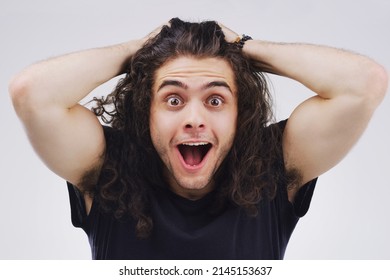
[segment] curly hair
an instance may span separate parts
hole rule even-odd
[[[216,22],[210,21],[191,23],[174,18],[154,37],[148,40],[126,63],[125,77],[121,79],[113,92],[105,98],[95,98],[96,105],[93,109],[94,113],[113,129],[109,143],[115,143],[106,149],[105,160],[101,172],[101,182],[94,192],[104,209],[112,211],[117,218],[132,217],[136,222],[137,235],[141,238],[149,236],[153,227],[153,221],[149,213],[149,192],[151,188],[164,188],[162,169],[163,164],[152,143],[149,127],[150,107],[155,73],[166,62],[181,56],[188,56],[198,58],[215,57],[225,59],[233,69],[238,95],[238,111],[236,135],[231,149],[215,175],[217,185],[216,192],[215,209],[220,208],[227,203],[245,208],[249,215],[256,215],[258,211],[256,206],[261,199],[274,197],[278,185],[283,177],[284,169],[281,163],[282,154],[280,142],[281,136],[280,130],[269,126],[273,119],[271,96],[268,89],[266,79],[260,66],[243,55],[242,51],[236,44],[226,42],[221,28]]]

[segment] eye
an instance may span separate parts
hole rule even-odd
[[[213,107],[220,107],[223,103],[223,99],[221,97],[215,96],[211,96],[213,97],[210,97],[207,101],[208,104]]]
[[[178,97],[176,96],[172,96],[167,98],[167,102],[168,106],[175,107],[179,106],[183,104],[182,100]]]

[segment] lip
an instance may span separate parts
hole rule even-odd
[[[175,151],[178,158],[184,170],[189,173],[196,173],[200,171],[206,164],[213,148],[214,146],[212,143],[208,142],[206,142],[210,144],[212,145],[211,146],[206,155],[205,155],[200,163],[200,164],[193,166],[186,163],[181,153],[180,153],[178,145],[175,146]],[[185,141],[182,143],[197,143],[204,142],[206,141],[201,141],[197,140],[199,141]]]

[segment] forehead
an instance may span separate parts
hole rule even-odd
[[[156,71],[155,78],[154,89],[157,89],[164,81],[172,79],[183,79],[189,82],[197,83],[198,82],[214,80],[226,82],[232,89],[235,89],[235,79],[233,71],[228,62],[221,58],[212,57],[204,58],[198,58],[182,56],[168,61]]]

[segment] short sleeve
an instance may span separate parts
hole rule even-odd
[[[86,226],[87,216],[84,198],[82,193],[73,185],[71,183],[67,182],[67,186],[68,190],[71,209],[71,219],[73,226],[77,227],[82,228],[86,231]]]
[[[68,190],[71,210],[71,219],[73,226],[81,228],[88,233],[88,221],[93,212],[95,207],[96,201],[94,198],[91,210],[88,216],[86,210],[85,202],[83,193],[75,186],[69,182],[66,182]],[[106,141],[106,145],[108,146],[112,145],[114,135],[112,127],[107,126],[103,126],[102,125]],[[99,176],[98,185],[101,179]]]
[[[296,216],[299,217],[303,217],[307,212],[310,206],[311,201],[314,191],[316,183],[318,178],[316,178],[303,185],[297,193],[293,204],[294,211]]]
[[[293,203],[293,207],[294,215],[297,217],[303,217],[307,212],[310,206],[312,198],[318,178],[314,178],[314,179],[310,181],[304,185],[300,188],[296,195]],[[288,119],[287,119],[277,123],[277,126],[283,134],[285,127],[287,123]]]

